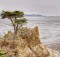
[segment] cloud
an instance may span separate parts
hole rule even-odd
[[[2,0],[0,2],[0,10],[21,10],[25,12],[32,13],[36,13],[48,15],[60,15],[60,0],[4,0],[6,1]]]

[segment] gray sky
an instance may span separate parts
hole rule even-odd
[[[60,0],[0,0],[0,11],[5,10],[21,10],[25,12],[26,13],[36,13],[46,15],[60,15]]]

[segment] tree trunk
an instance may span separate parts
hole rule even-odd
[[[17,24],[16,28],[14,25],[14,39],[18,37],[17,36],[18,24]]]
[[[15,26],[14,27],[14,37],[13,38],[15,39],[17,34]]]
[[[14,25],[14,39],[18,38],[17,37],[17,36],[18,24],[15,24],[16,18],[15,16]]]
[[[14,23],[11,17],[8,19],[10,19],[13,25],[14,29],[14,33],[13,38],[15,39],[17,34],[15,22],[16,18],[15,18]]]

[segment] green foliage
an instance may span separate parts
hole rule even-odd
[[[3,19],[6,18],[16,18],[14,17],[19,18],[20,18],[24,16],[24,13],[20,11],[12,11],[14,12],[7,11],[3,11],[1,15]]]
[[[0,50],[0,55],[5,53],[5,51],[4,50]]]
[[[0,57],[7,57],[6,54],[7,53],[3,50],[0,50]]]
[[[8,57],[5,55],[0,55],[0,57]]]
[[[27,23],[27,21],[24,17],[24,19],[19,19],[15,21],[16,23],[21,24]]]
[[[18,18],[19,17],[20,18],[24,16],[24,13],[20,11],[15,11],[13,12],[12,12],[14,17]]]
[[[1,15],[2,17],[2,19],[7,18],[12,16],[12,12],[7,11],[3,11]]]
[[[13,25],[18,24],[22,24],[27,23],[27,21],[24,17],[23,19],[24,16],[24,13],[20,11],[12,11],[14,12],[8,11],[3,11],[1,15],[2,19],[6,18],[10,19]],[[20,18],[20,19],[19,20],[19,18]]]

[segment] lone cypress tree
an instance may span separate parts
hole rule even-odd
[[[23,24],[27,23],[27,19],[24,18],[24,12],[20,11],[12,11],[14,12],[8,11],[2,11],[1,15],[2,19],[4,19],[8,18],[11,22],[14,28],[14,38],[16,38],[17,32],[17,31]]]

